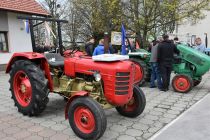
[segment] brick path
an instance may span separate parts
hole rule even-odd
[[[113,109],[104,111],[107,115],[108,125],[105,133],[101,140],[143,140],[147,139],[153,135],[167,124],[169,123],[187,109],[206,95],[209,91],[208,83],[210,82],[210,72],[203,77],[203,81],[199,86],[194,88],[189,94],[182,94],[173,92],[172,90],[166,93],[160,91],[156,89],[151,89],[146,87],[142,88],[146,95],[147,103],[146,108],[143,114],[138,117],[134,119],[126,118],[121,116]],[[36,117],[27,117],[20,114],[14,106],[13,100],[10,98],[11,94],[9,91],[9,86],[8,82],[9,76],[1,72],[0,75],[0,140],[14,140],[18,139],[37,140],[66,140],[68,139],[73,140],[77,140],[80,138],[77,138],[71,129],[68,122],[64,117],[64,111],[65,103],[62,97],[58,95],[54,94],[49,94],[50,101],[46,109],[40,116]]]

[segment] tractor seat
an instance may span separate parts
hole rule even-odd
[[[45,55],[44,53],[45,57],[47,60],[50,66],[55,67],[63,67],[64,65],[64,57],[62,56],[58,53],[45,53]]]

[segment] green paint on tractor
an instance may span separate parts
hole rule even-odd
[[[183,69],[184,72],[186,68],[188,71],[192,71],[188,74],[192,75],[192,77],[193,79],[198,77],[202,77],[205,73],[209,71],[210,67],[210,58],[209,56],[194,49],[186,46],[182,44],[180,44],[176,47],[180,50],[180,53],[182,61],[180,64],[175,64],[174,67],[175,74],[177,71],[181,71],[179,69]],[[181,65],[185,67],[181,67],[179,65]],[[178,65],[178,68],[177,67]]]
[[[179,48],[180,54],[179,56],[175,56],[175,58],[173,66],[173,70],[176,75],[172,81],[172,85],[175,91],[184,93],[189,92],[192,88],[193,86],[197,86],[201,81],[204,74],[209,71],[210,67],[210,58],[209,56],[194,49],[187,46],[188,45],[182,44],[178,44],[177,46],[178,50]],[[150,72],[151,70],[149,61],[150,59],[151,53],[143,49],[137,49],[136,52],[129,53],[129,56],[132,60],[140,62],[145,64],[146,68],[144,68],[144,70],[146,69],[147,73],[151,74]],[[187,86],[186,85],[187,89],[183,90],[181,90],[175,86],[177,85],[184,84],[182,83],[174,83],[177,82],[182,81],[182,79],[185,79],[187,84],[191,85],[189,87]],[[149,78],[149,76],[146,77]]]

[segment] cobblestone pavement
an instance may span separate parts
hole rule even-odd
[[[204,76],[201,84],[193,89],[189,94],[182,94],[173,92],[172,90],[166,93],[160,91],[156,89],[152,89],[145,87],[142,88],[146,95],[147,103],[145,110],[140,116],[134,119],[126,118],[121,116],[113,109],[104,111],[107,115],[108,125],[105,133],[101,140],[144,140],[149,138],[167,124],[169,123],[187,109],[206,95],[209,91],[208,83],[210,82],[210,72]],[[71,129],[68,122],[64,117],[64,111],[65,103],[62,97],[58,95],[54,94],[49,94],[50,101],[46,109],[40,116],[36,117],[30,117],[24,116],[17,111],[11,98],[11,94],[9,91],[9,86],[8,82],[9,76],[4,74],[5,73],[0,73],[0,140],[7,140],[23,139],[32,140],[66,140],[68,139],[73,140],[77,140],[80,138],[77,138]]]

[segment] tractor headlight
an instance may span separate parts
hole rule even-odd
[[[100,73],[96,72],[95,74],[94,72],[95,81],[99,82],[101,80],[101,76]]]

